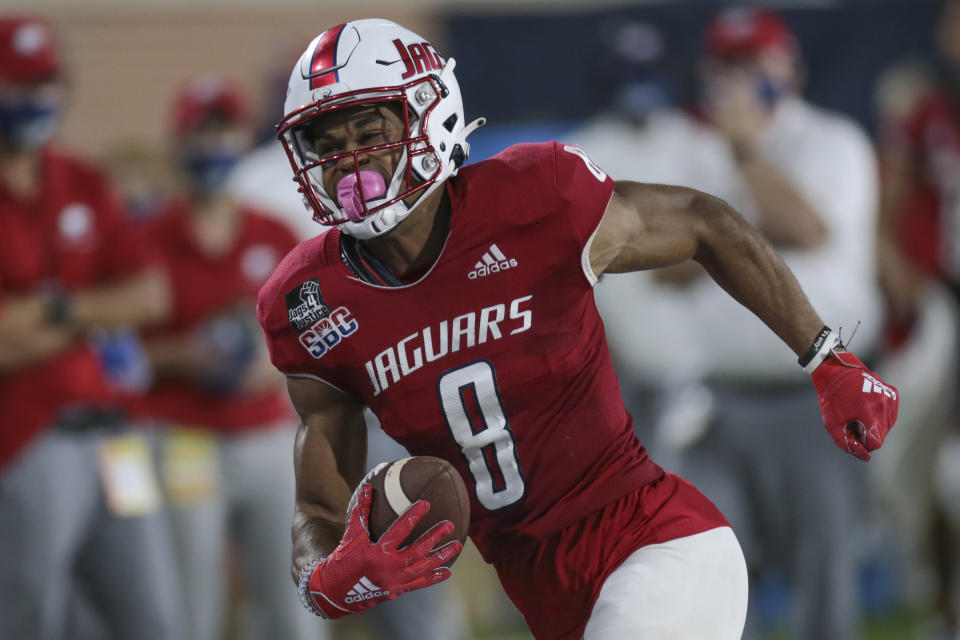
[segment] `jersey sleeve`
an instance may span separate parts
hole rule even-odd
[[[316,281],[314,270],[310,268],[309,254],[317,249],[317,241],[323,237],[296,246],[280,263],[258,293],[257,304],[257,316],[263,332],[272,364],[283,374],[293,376],[307,376],[320,379],[334,386],[318,361],[310,356],[300,339],[300,333],[294,327],[287,309],[292,300],[299,300],[298,289],[309,280]]]
[[[288,375],[303,373],[305,369],[297,352],[290,348],[291,343],[296,340],[296,336],[292,330],[286,317],[285,287],[291,279],[284,276],[285,266],[289,260],[289,255],[277,268],[274,273],[259,291],[256,306],[258,320],[263,331],[271,362],[281,372]]]
[[[580,251],[579,257],[584,274],[591,286],[597,283],[597,277],[590,265],[589,258],[590,245],[614,191],[614,181],[578,146],[554,142],[554,180],[570,223],[572,232],[576,237]]]

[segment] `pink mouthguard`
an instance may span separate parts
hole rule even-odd
[[[341,179],[337,187],[337,198],[340,205],[351,221],[362,221],[363,213],[363,200],[360,193],[360,187],[362,186],[364,199],[368,200],[382,196],[386,193],[386,186],[384,178],[376,171],[362,170],[356,173],[350,173]]]

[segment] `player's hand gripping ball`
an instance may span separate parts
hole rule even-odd
[[[835,352],[812,371],[811,377],[818,394],[819,404],[826,428],[839,448],[863,460],[870,460],[870,452],[880,448],[887,434],[893,426],[898,412],[899,394],[895,387],[884,382],[850,352]]]
[[[328,556],[303,569],[299,586],[300,599],[307,609],[322,617],[335,618],[363,611],[385,600],[392,600],[403,593],[435,584],[451,577],[449,567],[460,553],[469,523],[469,503],[463,482],[449,464],[435,458],[409,458],[378,466],[362,481],[350,502],[347,527],[339,546]],[[433,508],[426,497],[435,498],[437,506]]]
[[[440,458],[420,456],[401,459],[378,466],[368,477],[373,492],[369,526],[371,537],[376,540],[417,500],[426,500],[430,505],[430,510],[400,545],[408,545],[431,528],[444,521],[451,521],[455,528],[448,536],[441,538],[438,544],[442,545],[456,540],[462,543],[466,540],[470,518],[469,495],[461,477],[453,466]],[[445,565],[451,567],[456,555]]]

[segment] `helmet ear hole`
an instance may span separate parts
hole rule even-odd
[[[443,126],[447,131],[452,133],[455,126],[458,120],[458,117],[456,113],[454,113],[443,122]]]
[[[450,157],[455,166],[459,168],[466,161],[467,157],[466,153],[461,145],[456,144],[453,149]]]

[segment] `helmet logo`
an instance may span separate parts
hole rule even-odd
[[[416,43],[407,46],[399,39],[395,39],[393,42],[405,66],[405,71],[401,77],[405,80],[413,75],[432,70],[441,71],[443,67],[443,60],[434,48],[427,42]]]
[[[342,31],[346,25],[342,24],[325,32],[320,38],[313,53],[310,63],[309,73],[306,77],[310,78],[310,89],[316,89],[322,86],[335,83],[338,79],[338,73],[334,70],[337,66],[336,53]]]

